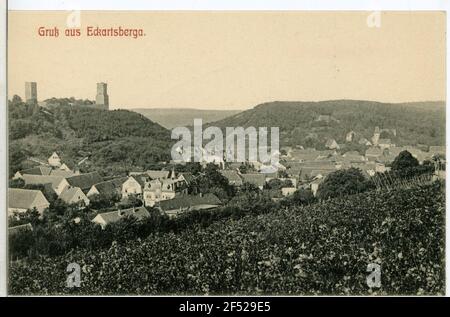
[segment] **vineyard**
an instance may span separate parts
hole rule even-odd
[[[91,253],[81,250],[75,250],[63,256],[52,258],[43,257],[26,263],[15,264],[10,267],[10,293],[15,294],[219,294],[339,294],[344,295],[367,294],[381,295],[386,294],[444,294],[445,189],[442,183],[434,182],[413,187],[370,192],[334,199],[306,206],[299,206],[259,215],[248,215],[238,220],[231,219],[219,221],[206,228],[198,226],[176,233],[156,233],[143,240],[132,241],[122,244],[114,243],[110,248]],[[81,266],[81,287],[67,288],[67,267],[72,262]],[[381,287],[368,288],[367,280],[367,266],[372,263],[380,264]]]

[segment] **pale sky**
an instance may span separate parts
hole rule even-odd
[[[263,102],[278,100],[313,101],[336,99],[359,99],[391,102],[445,100],[445,12],[381,12],[380,27],[369,27],[366,20],[371,12],[194,12],[105,12],[81,11],[81,38],[72,38],[63,36],[69,11],[49,12],[37,12],[9,11],[8,82],[9,99],[16,93],[24,98],[24,81],[36,81],[38,86],[38,100],[54,97],[72,97],[95,100],[96,82],[107,82],[111,108],[153,108],[246,109]],[[143,28],[146,36],[139,38],[113,38],[86,37],[87,26],[135,28]],[[39,37],[38,30],[39,26],[59,28],[59,37]]]

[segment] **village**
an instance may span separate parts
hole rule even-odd
[[[121,200],[133,199],[139,202],[139,206],[123,209],[119,208],[105,211],[99,210],[92,222],[104,227],[125,217],[133,216],[140,220],[150,216],[146,207],[155,208],[162,214],[174,217],[191,210],[214,209],[224,204],[215,194],[188,193],[188,189],[197,176],[187,172],[176,172],[173,163],[171,169],[165,168],[159,170],[131,171],[127,176],[103,179],[98,172],[81,173],[77,167],[67,166],[58,153],[54,152],[46,159],[30,158],[37,166],[16,172],[11,180],[22,180],[25,186],[42,186],[53,193],[67,205],[76,205],[82,208],[89,206],[92,200],[98,197],[117,197]],[[367,147],[364,156],[356,151],[340,151],[346,144],[339,144],[333,139],[328,139],[325,145],[326,150],[297,147],[283,147],[280,152],[280,160],[275,171],[264,171],[265,166],[257,162],[245,162],[247,168],[243,170],[243,162],[226,162],[220,159],[208,160],[207,155],[201,164],[204,168],[209,164],[216,164],[221,175],[225,177],[229,184],[239,188],[248,182],[263,192],[269,183],[278,180],[281,185],[277,194],[271,196],[274,201],[293,195],[298,189],[309,189],[315,196],[320,185],[329,173],[339,170],[357,167],[367,178],[390,170],[389,165],[399,153],[406,150],[422,164],[426,160],[430,160],[435,156],[445,157],[445,146],[429,146],[427,151],[416,146],[404,146],[398,147],[388,139],[379,138],[384,130],[377,127],[371,140],[361,138],[356,142]],[[42,215],[51,204],[40,189],[9,188],[9,215],[35,209]],[[346,143],[355,142],[355,132],[351,131],[345,136]],[[395,129],[388,132],[395,134]],[[11,227],[12,232],[18,229]]]

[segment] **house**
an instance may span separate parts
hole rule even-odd
[[[160,211],[166,214],[171,217],[174,217],[181,213],[188,211],[195,210],[200,210],[211,209],[216,208],[222,204],[220,200],[213,194],[207,194],[203,195],[182,195],[170,200],[167,200],[159,202],[158,207]]]
[[[66,178],[67,181],[71,187],[79,187],[83,192],[87,193],[93,185],[99,183],[103,181],[102,177],[96,172],[90,172],[92,173],[88,173],[76,175]]]
[[[8,214],[11,215],[17,212],[24,212],[35,208],[42,216],[44,210],[50,206],[50,204],[41,191],[37,190],[33,190],[14,188],[8,188]]]
[[[47,166],[40,165],[32,168],[23,170],[21,171],[17,171],[14,176],[13,179],[23,179],[23,175],[27,174],[28,175],[36,175],[47,176],[51,174],[52,170],[53,169]]]
[[[337,142],[333,139],[328,139],[325,145],[326,148],[331,149],[338,149],[340,148]]]
[[[129,176],[127,180],[122,184],[122,198],[126,198],[130,195],[142,195],[143,189],[145,185],[145,183],[148,178],[148,176],[140,174],[140,175]]]
[[[285,197],[292,195],[297,189],[296,187],[284,187],[282,188],[281,189],[282,195]]]
[[[67,204],[71,205],[72,204],[78,204],[82,206],[88,206],[90,202],[88,198],[79,187],[69,187],[71,188],[66,188],[59,196],[59,198]]]
[[[51,186],[54,191],[57,195],[60,195],[62,191],[66,188],[70,186],[70,185],[67,180],[63,177],[59,176],[50,176],[34,175],[30,175],[26,174],[22,176],[25,182],[25,185],[42,185],[51,184]]]
[[[226,170],[221,170],[219,171],[228,181],[230,185],[239,186],[243,185],[243,181],[239,174],[237,170],[232,170],[224,169]]]
[[[61,165],[61,159],[57,153],[56,152],[52,152],[54,153],[48,158],[48,164],[53,167],[60,167]]]
[[[249,183],[254,185],[260,189],[262,190],[265,184],[265,175],[260,173],[249,173],[245,174],[242,174],[240,175],[242,179],[243,183]]]
[[[144,202],[145,206],[154,206],[157,202],[166,200],[173,199],[179,194],[187,194],[187,185],[184,180],[176,179],[165,179],[161,180],[157,179],[155,180],[151,180],[146,182],[144,186],[143,193]]]
[[[101,182],[93,185],[92,186],[85,196],[90,197],[91,197],[95,195],[101,195],[105,197],[112,197],[117,195],[121,196],[123,183],[129,178],[127,177],[118,177],[120,178],[115,178],[110,180]]]
[[[33,231],[33,227],[32,227],[31,223],[26,223],[28,224],[16,225],[18,226],[9,227],[8,230],[9,236],[12,236],[18,233],[25,231]]]
[[[145,207],[135,207],[127,209],[111,211],[111,212],[100,213],[91,221],[100,225],[104,229],[109,224],[114,223],[126,217],[135,217],[139,222],[151,216]]]

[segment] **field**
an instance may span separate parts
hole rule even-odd
[[[375,191],[326,201],[308,206],[300,206],[261,215],[248,215],[238,220],[229,219],[217,222],[206,228],[195,227],[177,234],[169,233],[152,234],[144,240],[133,241],[123,244],[114,243],[110,248],[93,253],[77,250],[57,258],[43,258],[10,266],[10,293],[15,294],[269,294],[418,294],[444,294],[445,191],[443,183],[435,182],[430,184],[379,192]],[[66,288],[67,273],[66,268],[69,263],[78,263],[81,268],[81,287]],[[381,266],[381,288],[369,288],[367,281],[367,265],[375,262]]]

